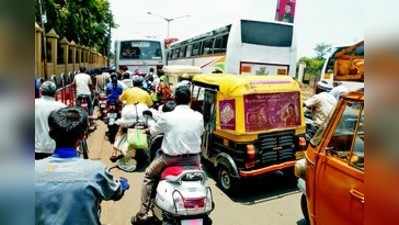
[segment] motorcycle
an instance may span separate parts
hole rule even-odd
[[[156,220],[163,225],[211,225],[212,221],[209,217],[215,206],[211,189],[207,184],[207,176],[201,166],[172,166],[164,169],[160,176],[160,180],[152,196],[153,198],[151,206],[151,210]],[[160,148],[163,136],[159,135],[151,139],[150,152],[151,158],[152,160],[160,154]]]
[[[188,165],[176,165],[165,168],[161,174],[160,179],[155,189],[152,194],[152,201],[150,207],[155,219],[163,225],[211,225],[213,221],[209,218],[209,214],[213,211],[215,206],[211,189],[207,184],[207,175],[200,165],[186,166]],[[151,138],[149,149],[149,155],[151,161],[161,153],[161,148],[163,135],[161,134]],[[142,112],[145,116],[152,117],[152,113],[149,111]]]
[[[115,140],[115,137],[118,131],[119,127],[115,122],[121,116],[120,113],[121,110],[119,104],[115,102],[108,102],[107,105],[107,111],[105,119],[105,123],[107,124],[108,131],[106,132],[106,136],[107,136],[109,141],[113,144]]]
[[[100,93],[98,96],[98,104],[100,112],[100,119],[103,120],[104,120],[107,115],[108,110],[107,103],[107,97],[105,93]]]
[[[166,167],[162,173],[161,177],[156,189],[155,196],[151,205],[151,209],[155,218],[164,225],[211,225],[212,221],[209,217],[215,206],[213,199],[211,188],[207,184],[207,177],[205,172],[199,167],[177,166]]]
[[[88,155],[89,151],[87,141],[87,137],[85,137],[81,142],[78,149],[79,156],[85,159],[88,159],[89,157]],[[76,101],[76,105],[84,110],[89,113],[89,107],[88,103],[89,99],[88,97],[81,97],[83,98],[78,98]],[[94,119],[90,114],[89,116],[89,126],[88,135],[93,132],[96,128],[95,129]]]

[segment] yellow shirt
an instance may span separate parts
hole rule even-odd
[[[125,90],[119,98],[120,101],[125,102],[127,103],[125,104],[131,104],[142,103],[148,106],[149,107],[151,107],[153,104],[151,97],[147,92],[141,89],[136,87],[132,87]]]

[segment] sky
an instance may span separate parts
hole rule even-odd
[[[114,17],[118,27],[112,31],[113,40],[149,35],[164,38],[167,33],[167,23],[159,17],[148,15],[148,11],[166,17],[176,17],[186,15],[191,16],[171,22],[170,36],[176,37],[180,40],[207,32],[213,29],[229,24],[234,20],[240,18],[258,20],[274,20],[277,0],[109,0]],[[360,0],[297,0],[295,23],[295,32],[297,40],[297,57],[314,55],[314,47],[319,43],[326,43],[334,46],[349,44],[363,39],[366,27],[365,18],[366,20],[364,1]]]

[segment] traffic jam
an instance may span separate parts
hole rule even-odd
[[[298,57],[297,25],[294,21],[296,7],[302,2],[293,0],[276,0],[274,20],[242,17],[222,26],[218,25],[185,38],[170,36],[170,22],[191,16],[163,17],[150,11],[143,13],[148,17],[167,21],[167,35],[160,37],[152,35],[132,35],[128,38],[112,38],[103,48],[91,46],[56,28],[56,23],[45,22],[41,16],[35,24],[36,55],[43,56],[36,61],[35,98],[35,225],[119,224],[206,225],[288,224],[357,225],[364,224],[365,189],[364,184],[364,71],[364,40],[354,41],[349,44],[334,46],[317,41],[316,56]],[[40,16],[47,10],[46,20],[54,20],[50,0],[38,4]],[[86,4],[79,1],[66,1],[56,7],[71,11],[75,10],[71,4]],[[105,1],[111,12],[115,0]],[[89,0],[93,5],[103,1]]]

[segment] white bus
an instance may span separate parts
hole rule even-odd
[[[277,74],[294,76],[296,68],[296,48],[294,38],[294,28],[292,24],[277,22],[269,22],[246,20],[241,19],[237,22],[189,39],[173,43],[167,51],[167,65],[185,65],[198,66],[206,73],[212,72],[217,68],[227,73],[238,74],[275,75]]]
[[[141,73],[148,73],[151,67],[153,68],[155,73],[157,67],[165,64],[165,53],[164,42],[158,39],[152,38],[138,38],[134,39],[120,40],[115,41],[115,63],[116,69],[120,69],[126,66],[128,70],[136,74]]]
[[[316,89],[316,93],[323,91],[330,91],[334,86],[334,81],[338,81],[345,85],[349,90],[354,90],[364,88],[364,41],[359,41],[354,44],[342,46],[333,47],[330,49],[330,53],[325,62],[321,71],[320,80],[317,84]]]

